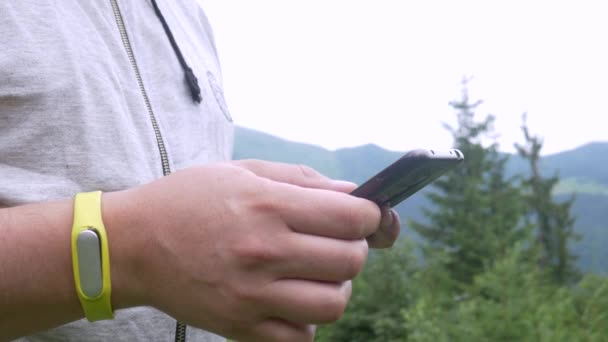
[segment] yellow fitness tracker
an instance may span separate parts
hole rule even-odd
[[[111,285],[108,241],[101,213],[101,190],[96,192],[80,193],[75,196],[73,225],[71,235],[72,263],[76,290],[86,317],[90,322],[114,318],[111,306]]]

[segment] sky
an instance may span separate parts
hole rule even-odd
[[[452,140],[441,122],[455,123],[455,115],[448,102],[459,97],[462,77],[472,77],[469,86],[470,97],[484,101],[477,111],[480,118],[490,113],[496,116],[496,126],[502,151],[512,152],[514,141],[521,141],[521,114],[527,111],[530,130],[544,138],[544,154],[568,150],[593,141],[608,141],[608,4],[605,0],[535,1],[446,0],[442,1],[368,0],[203,0],[202,4],[213,27],[222,68],[225,95],[235,124],[269,133],[287,139],[335,149],[373,143],[390,150],[403,151],[415,148],[450,149]]]

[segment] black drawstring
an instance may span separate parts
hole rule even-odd
[[[186,62],[179,47],[176,42],[170,29],[155,0],[151,0],[153,6],[155,11],[156,15],[161,22],[165,32],[179,61],[182,68],[184,70],[186,82],[190,90],[192,98],[195,102],[200,103],[202,99],[201,91],[197,79],[189,65]]]

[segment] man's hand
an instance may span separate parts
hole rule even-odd
[[[346,193],[350,193],[358,186],[350,182],[331,180],[310,167],[302,165],[294,165],[275,163],[257,160],[241,160],[233,163],[252,171],[261,177],[265,177],[276,181],[311,188],[327,189]],[[401,226],[400,218],[397,212],[389,207],[383,207],[381,210],[381,223],[377,230],[366,238],[370,248],[387,248],[392,246],[398,237],[400,232]]]
[[[387,208],[380,209],[372,202],[349,195],[355,186],[350,183],[332,181],[305,167],[249,160],[191,168],[177,172],[156,182],[126,191],[104,194],[104,208],[108,216],[115,219],[107,224],[112,247],[111,224],[130,227],[129,240],[132,249],[129,253],[132,262],[130,288],[124,292],[131,295],[131,301],[154,306],[185,322],[238,340],[255,341],[311,341],[314,335],[314,324],[333,322],[343,314],[351,293],[350,281],[361,271],[367,257],[368,241],[373,248],[391,246],[399,232],[399,217]]]
[[[342,315],[350,295],[350,282],[364,266],[368,246],[385,247],[393,244],[399,229],[398,217],[366,200],[349,195],[355,184],[333,181],[306,167],[256,161],[241,161],[186,169],[151,183],[129,190],[105,193],[102,200],[102,212],[109,242],[112,277],[112,305],[115,310],[142,305],[152,305],[187,323],[239,340],[254,341],[311,341],[314,334],[314,324],[334,321]],[[70,244],[73,198],[0,209],[0,337],[0,341],[10,340],[77,320],[84,317],[74,286]]]

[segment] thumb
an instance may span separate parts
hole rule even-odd
[[[295,185],[302,187],[330,190],[347,193],[351,192],[356,188],[356,184],[346,181],[338,180],[334,180],[323,175],[312,168],[305,165],[274,162],[250,159],[233,161],[235,165],[246,169],[261,177],[275,181]]]

